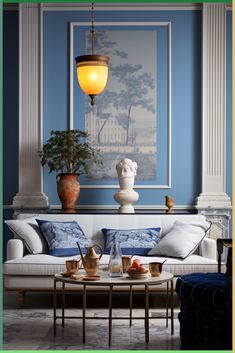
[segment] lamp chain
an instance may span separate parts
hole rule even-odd
[[[92,3],[91,8],[91,31],[90,29],[91,37],[91,42],[92,56],[94,53],[94,3]]]

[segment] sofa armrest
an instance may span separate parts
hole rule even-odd
[[[199,254],[204,257],[215,260],[217,260],[217,246],[216,239],[206,238],[204,238],[201,243],[200,246],[199,250]]]
[[[24,254],[24,245],[22,241],[23,240],[17,239],[9,239],[7,243],[7,260],[11,260],[18,259],[22,258]]]

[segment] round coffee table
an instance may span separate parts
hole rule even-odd
[[[132,279],[125,275],[122,277],[109,277],[107,273],[102,273],[100,279],[93,281],[83,279],[75,280],[69,277],[65,277],[61,274],[55,274],[54,279],[54,333],[56,336],[56,320],[61,317],[62,321],[62,327],[64,327],[65,318],[82,318],[83,334],[83,343],[85,343],[85,329],[86,319],[92,319],[92,317],[86,317],[86,297],[87,287],[106,287],[109,294],[109,317],[98,317],[101,319],[108,319],[109,323],[109,345],[111,345],[112,331],[112,296],[114,287],[120,288],[124,286],[128,286],[130,290],[129,294],[130,296],[130,310],[129,321],[131,326],[133,319],[144,319],[145,323],[145,342],[148,343],[149,341],[149,287],[166,283],[167,295],[166,316],[167,324],[168,326],[168,317],[171,321],[171,334],[174,334],[174,319],[173,296],[173,274],[168,272],[162,272],[160,276],[156,277],[148,276],[142,279]],[[80,317],[65,316],[65,290],[67,284],[78,285],[82,286],[83,297],[82,316]],[[145,299],[145,316],[132,318],[132,303],[133,287],[140,286],[144,287]],[[62,282],[62,316],[57,316],[57,283]],[[169,282],[170,284],[170,316],[168,312],[169,300]],[[115,317],[115,319],[126,319],[126,317]],[[86,274],[81,272],[81,275]]]

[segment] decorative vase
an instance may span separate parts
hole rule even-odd
[[[62,209],[66,211],[74,211],[75,209],[76,202],[79,196],[80,192],[80,185],[78,179],[79,174],[70,174],[62,173],[57,175],[56,179],[57,183],[57,189],[58,195],[62,205]]]
[[[134,183],[137,167],[137,163],[131,160],[126,158],[126,159],[120,161],[116,166],[116,170],[117,170],[120,188],[120,190],[114,194],[114,200],[120,204],[119,210],[118,208],[119,213],[135,213],[133,205],[134,201],[135,203],[139,198],[139,194],[135,191],[133,189]]]

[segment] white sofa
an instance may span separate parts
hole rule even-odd
[[[65,271],[65,260],[69,257],[57,257],[46,254],[31,254],[26,251],[25,245],[22,240],[17,237],[8,241],[7,248],[7,260],[4,264],[4,285],[6,290],[16,290],[21,294],[21,298],[26,290],[51,290],[53,287],[53,274]],[[93,244],[100,244],[103,248],[104,244],[104,239],[101,228],[130,229],[146,228],[160,226],[162,236],[169,232],[176,220],[187,222],[205,220],[204,216],[195,214],[191,215],[183,215],[165,214],[161,215],[151,214],[134,214],[130,215],[120,214],[19,214],[17,218],[20,219],[30,217],[53,221],[77,221],[87,236]],[[217,262],[216,241],[210,232],[207,237],[203,239],[196,251],[184,259],[164,257],[135,256],[141,259],[143,265],[147,265],[151,261],[166,261],[163,266],[163,270],[173,273],[175,277],[189,273],[196,272],[217,272]],[[103,255],[101,259],[101,265],[108,265],[109,255]],[[81,256],[76,255],[69,258],[77,258]]]

